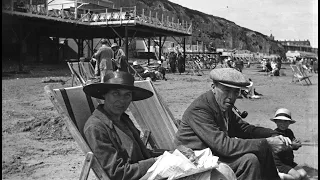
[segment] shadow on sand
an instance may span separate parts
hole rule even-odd
[[[318,170],[308,166],[305,165],[301,167],[307,172],[307,173],[309,177],[313,180],[317,180],[318,178]]]

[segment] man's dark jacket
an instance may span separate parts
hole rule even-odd
[[[183,145],[195,150],[200,150],[209,147],[214,155],[218,156],[220,160],[223,159],[234,159],[248,153],[252,153],[257,156],[261,165],[264,166],[264,161],[267,156],[271,157],[265,153],[271,153],[270,148],[265,138],[279,134],[271,129],[261,127],[257,127],[246,122],[239,117],[230,109],[228,111],[228,127],[226,127],[223,115],[215,99],[213,92],[210,90],[200,96],[192,102],[183,115],[181,122],[179,124],[175,141],[177,145]],[[274,163],[273,161],[272,166],[266,168],[271,168],[273,173],[276,173]]]

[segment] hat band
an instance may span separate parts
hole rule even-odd
[[[117,84],[124,85],[133,86],[133,84],[134,82],[124,78],[112,78],[108,80],[107,79],[106,83]]]
[[[291,119],[291,116],[285,113],[279,113],[274,117],[282,116],[286,117],[290,119]]]

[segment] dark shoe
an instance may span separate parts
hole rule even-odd
[[[259,96],[263,96],[263,95],[255,91],[255,88],[254,90],[254,94]]]

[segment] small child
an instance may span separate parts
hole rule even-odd
[[[275,116],[274,118],[271,118],[271,121],[275,122],[277,126],[278,127],[274,130],[284,136],[289,137],[292,142],[291,148],[289,148],[283,151],[274,154],[275,163],[279,172],[279,175],[281,179],[286,180],[298,180],[303,179],[307,177],[307,174],[305,170],[301,167],[297,166],[297,165],[294,161],[294,157],[293,150],[298,150],[301,146],[301,142],[295,138],[294,134],[292,130],[288,128],[290,124],[292,124],[296,122],[294,119],[293,121],[291,117],[291,113],[288,109],[282,108],[281,108],[276,111]]]

